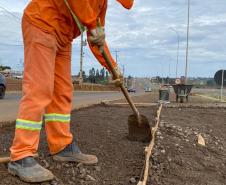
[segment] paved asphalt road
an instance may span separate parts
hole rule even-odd
[[[99,103],[106,100],[111,100],[123,98],[123,95],[119,92],[76,92],[74,93],[73,102],[73,109]],[[16,118],[17,113],[20,99],[21,97],[21,92],[8,92],[3,100],[0,100],[0,122],[7,122],[14,121]],[[130,95],[135,96],[144,94],[144,92],[136,92],[138,93],[133,93]]]

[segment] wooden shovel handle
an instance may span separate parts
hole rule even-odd
[[[137,117],[139,120],[140,118],[140,114],[133,102],[128,93],[126,89],[122,83],[120,86],[120,88],[129,104],[132,109],[134,113]],[[107,65],[112,73],[114,79],[118,79],[119,78],[118,74],[114,68],[109,58],[104,50],[101,53],[103,57],[104,58]]]
[[[137,118],[139,123],[141,122],[140,114],[138,110],[134,104],[127,91],[123,84],[120,84],[120,88],[129,104]],[[119,79],[119,75],[118,74],[114,68],[109,58],[104,49],[101,51],[100,51],[104,59],[112,74],[114,79]],[[99,17],[97,25],[100,27],[101,27],[101,22]]]
[[[11,159],[9,158],[11,157],[0,157],[0,164],[3,163],[9,163]],[[38,154],[34,154],[34,156],[32,157],[37,158],[38,156]]]

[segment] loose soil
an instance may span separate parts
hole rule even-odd
[[[148,185],[226,185],[226,129],[225,125],[226,115],[226,109],[220,108],[213,109],[207,108],[170,108],[164,107],[162,112],[161,121],[152,157]],[[90,185],[124,185],[137,184],[144,164],[144,147],[149,143],[133,142],[128,140],[126,136],[128,131],[127,126],[128,115],[131,114],[131,110],[127,107],[99,105],[99,106],[92,107],[72,112],[72,119],[71,130],[80,145],[83,152],[91,153],[97,155],[99,159],[99,163],[94,166],[85,166],[80,164],[66,163],[65,164],[54,162],[49,155],[44,130],[42,131],[39,152],[40,156],[38,160],[43,166],[51,170],[56,177],[54,181],[40,184],[46,185],[49,184],[59,185],[63,184]],[[1,127],[0,130],[0,155],[7,155],[14,133],[14,125]],[[23,185],[27,184],[8,174],[5,165],[0,164],[0,185]],[[140,109],[142,114],[146,115],[151,122],[154,118],[156,107],[144,107]],[[201,133],[207,143],[205,147],[197,145],[197,135]]]

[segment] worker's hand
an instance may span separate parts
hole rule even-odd
[[[105,36],[104,27],[99,26],[94,29],[90,30],[90,36],[88,37],[88,41],[93,45],[95,45],[99,47],[100,51],[103,51],[105,40]]]
[[[113,75],[111,72],[111,78],[110,83],[115,85],[116,87],[120,87],[123,83],[124,77],[123,79],[123,75],[119,67],[116,67],[114,68],[117,74],[117,78],[113,77]]]

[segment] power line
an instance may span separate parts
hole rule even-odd
[[[21,18],[15,15],[13,12],[1,5],[0,6],[1,10],[2,9],[15,18],[17,18],[15,20],[20,23],[21,23]]]
[[[18,47],[22,47],[24,45],[22,44],[12,44],[0,43],[0,46],[10,46],[14,47],[14,46]]]
[[[0,8],[3,9],[3,10],[14,18],[16,19],[14,19],[17,23],[21,24],[21,18],[17,16],[13,13],[14,12],[6,8],[2,5],[0,3]],[[0,43],[0,46],[6,46],[11,47],[9,46],[14,47],[15,46],[16,47],[20,47],[24,45],[22,44],[12,44]]]

